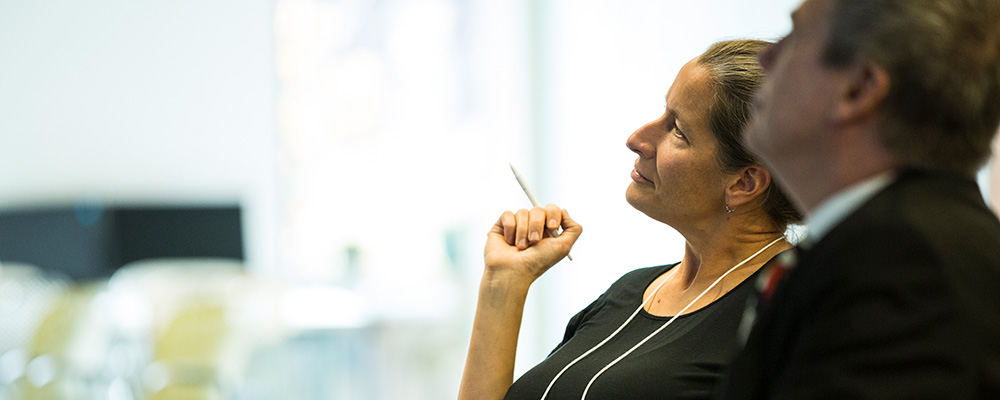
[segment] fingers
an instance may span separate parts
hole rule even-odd
[[[537,207],[530,210],[522,209],[514,213],[507,211],[503,213],[495,225],[493,229],[504,237],[505,242],[522,250],[539,241],[545,236],[544,230],[557,228],[561,222],[561,210],[556,206],[550,205],[545,208]]]
[[[493,230],[503,236],[505,242],[509,245],[513,246],[515,242],[515,229],[516,225],[515,216],[511,211],[505,211],[501,216]]]
[[[552,204],[547,204],[544,210],[545,211],[546,227],[548,229],[555,230],[561,225],[562,215],[562,211],[559,207]]]
[[[539,207],[535,207],[529,211],[528,240],[529,245],[535,244],[544,237],[544,233],[546,221],[546,210]]]
[[[563,231],[562,233],[555,237],[549,242],[553,247],[560,258],[567,256],[582,232],[582,227],[571,218],[566,210],[561,210],[560,217],[562,223]]]
[[[506,211],[501,215],[491,232],[500,235],[508,245],[514,246],[521,250],[525,249],[546,237],[546,230],[557,231],[561,225],[565,231],[571,231],[572,238],[565,240],[570,247],[583,229],[571,219],[570,220],[567,212],[554,205],[550,204],[543,208],[538,206],[530,210],[522,209],[516,212]]]
[[[515,229],[515,245],[517,248],[522,250],[528,247],[527,239],[528,235],[530,212],[524,209],[519,209],[515,215],[515,220],[516,224]]]
[[[511,273],[515,276],[526,276],[534,279],[543,274],[560,260],[566,257],[582,232],[582,227],[573,220],[566,211],[556,208],[559,214],[551,215],[552,207],[538,208],[530,210],[523,209],[516,212],[504,212],[490,231],[484,251],[484,259],[487,271],[506,274]],[[542,232],[558,230],[558,226],[554,229],[547,229],[552,218],[559,222],[564,231],[551,237]]]

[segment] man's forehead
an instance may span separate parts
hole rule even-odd
[[[811,18],[813,19],[817,18],[819,13],[823,12],[829,8],[830,0],[804,0],[791,14],[791,18],[793,23],[800,21],[804,18],[807,19]]]
[[[817,33],[821,31],[826,31],[828,25],[827,18],[832,6],[832,0],[804,0],[791,14],[792,29],[798,31],[808,27],[817,27]]]

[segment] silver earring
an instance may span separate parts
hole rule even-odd
[[[725,208],[727,213],[732,213],[734,210],[727,205],[729,204],[725,204]]]

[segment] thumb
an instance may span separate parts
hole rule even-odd
[[[561,211],[562,215],[562,224],[563,232],[558,237],[554,238],[556,242],[565,247],[568,253],[569,248],[572,247],[582,233],[583,228],[570,217],[567,211],[564,209]]]

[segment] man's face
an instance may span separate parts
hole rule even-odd
[[[787,36],[760,55],[760,61],[767,75],[762,86],[755,96],[753,105],[754,115],[744,136],[749,148],[765,162],[779,178],[787,177],[799,171],[805,172],[804,163],[814,163],[821,159],[827,147],[827,117],[836,99],[834,70],[823,65],[822,56],[828,33],[827,11],[831,0],[806,0],[792,15],[793,29]]]

